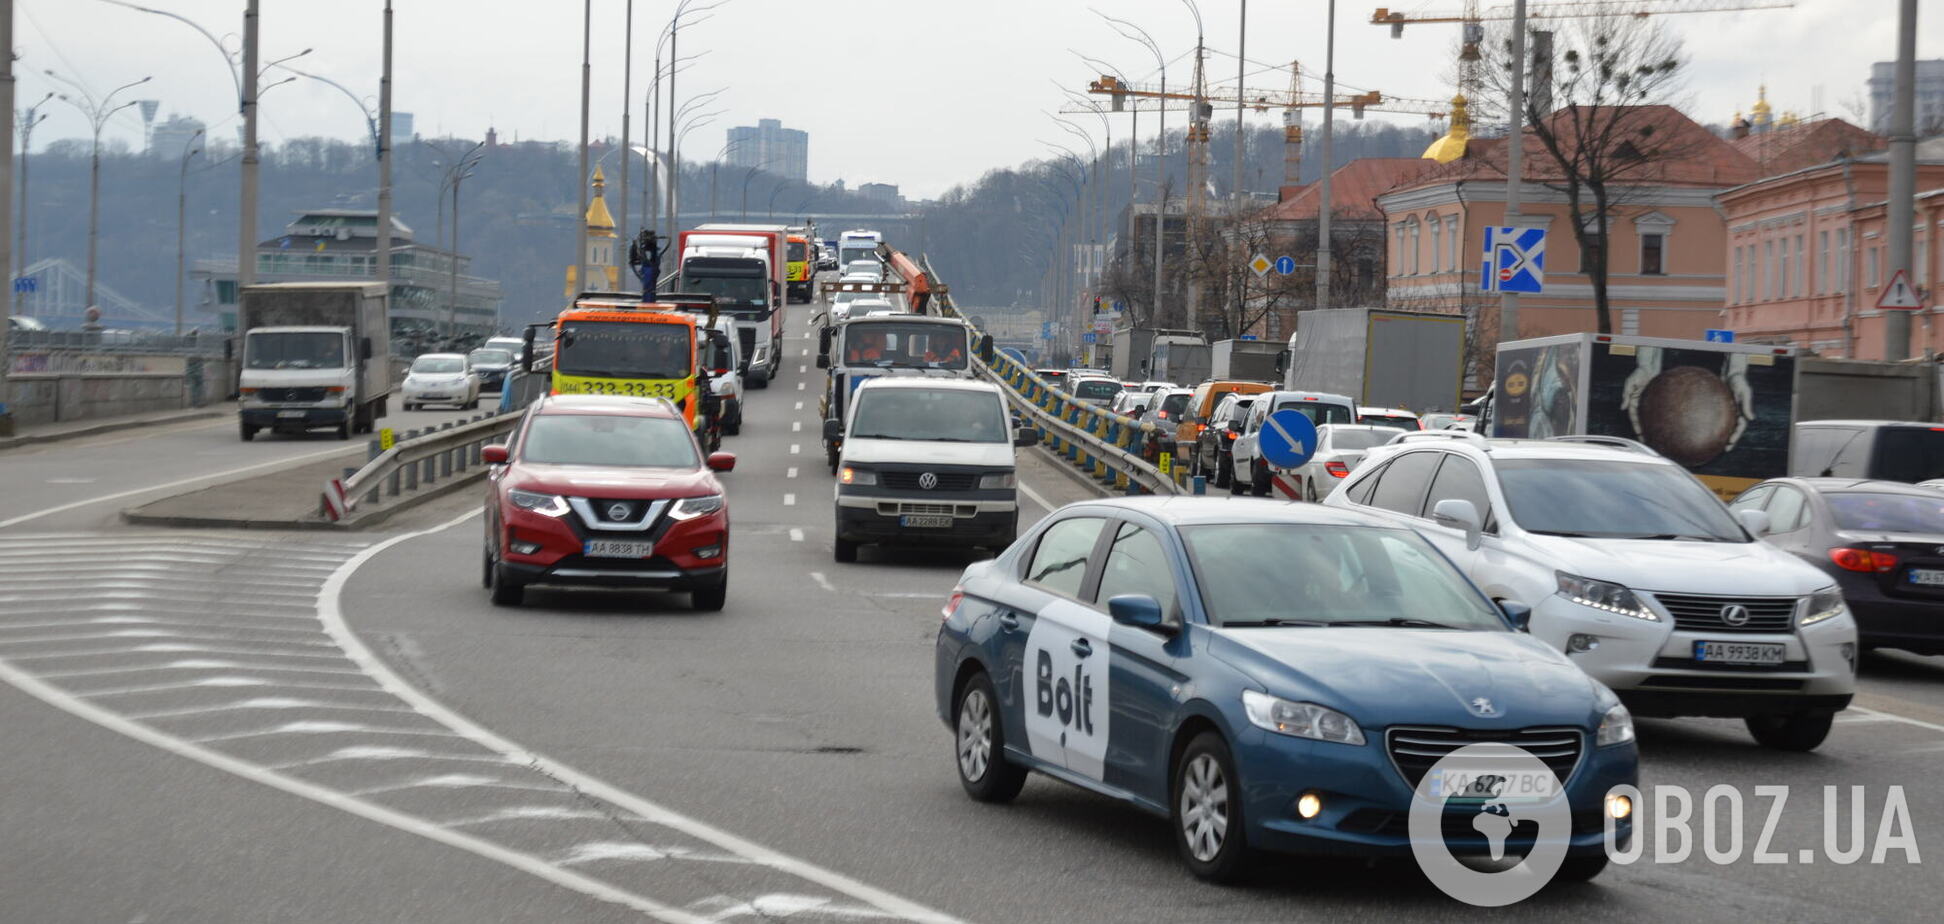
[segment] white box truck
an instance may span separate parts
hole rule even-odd
[[[392,390],[386,285],[374,282],[315,283],[294,282],[247,286],[241,291],[238,320],[242,362],[239,380],[239,423],[241,440],[250,441],[258,431],[297,432],[327,428],[335,429],[339,439],[372,431],[375,419],[385,416],[387,399]]]
[[[1273,383],[1279,381],[1278,356],[1284,346],[1278,342],[1250,339],[1227,339],[1211,344],[1211,365],[1208,377],[1212,380],[1233,380],[1256,381]]]
[[[1283,381],[1286,390],[1350,395],[1362,406],[1400,408],[1419,413],[1457,410],[1461,402],[1464,367],[1465,320],[1463,316],[1369,308],[1303,310],[1298,316],[1297,331],[1290,337]]]

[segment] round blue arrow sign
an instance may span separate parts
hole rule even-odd
[[[1293,257],[1285,255],[1277,258],[1274,263],[1274,268],[1277,273],[1283,275],[1290,275],[1296,270],[1296,263]]]
[[[1314,423],[1303,413],[1293,408],[1288,408],[1271,413],[1265,420],[1258,437],[1258,449],[1261,456],[1275,467],[1286,469],[1298,467],[1308,460],[1316,449],[1317,433]]]

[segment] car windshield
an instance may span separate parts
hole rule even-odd
[[[792,240],[787,244],[787,262],[804,262],[807,258],[807,246],[804,242]]]
[[[1091,379],[1081,381],[1073,385],[1073,393],[1075,397],[1085,399],[1110,399],[1122,391],[1121,383],[1105,380]]]
[[[677,418],[606,415],[536,414],[523,436],[519,457],[527,463],[631,467],[694,468],[700,464],[687,423]]]
[[[682,282],[682,291],[707,294],[715,297],[725,310],[741,307],[760,307],[766,305],[768,294],[767,279],[757,276],[700,275],[685,275]]]
[[[960,325],[886,320],[852,322],[843,327],[843,361],[845,365],[910,368],[966,369],[968,364],[967,329]],[[851,307],[854,316],[865,310],[866,302],[856,302]]]
[[[562,325],[556,359],[556,371],[563,375],[607,378],[661,380],[684,379],[690,376],[694,357],[690,326],[681,324],[610,321],[570,321]]]
[[[1191,395],[1185,391],[1166,395],[1161,401],[1159,412],[1171,419],[1176,419],[1187,409]]]
[[[1751,540],[1713,494],[1685,470],[1671,464],[1594,459],[1527,459],[1499,461],[1495,467],[1514,522],[1529,532],[1547,535],[1601,538],[1680,539],[1731,542]]]
[[[1281,523],[1240,523],[1181,527],[1181,532],[1203,593],[1203,603],[1213,623],[1233,627],[1273,625],[1372,625],[1505,631],[1503,618],[1449,562],[1413,531],[1391,528]]]
[[[1385,444],[1395,436],[1384,429],[1372,430],[1351,430],[1330,430],[1327,441],[1331,448],[1341,450],[1362,450]]]
[[[495,366],[500,365],[510,365],[512,361],[512,354],[502,350],[492,349],[481,349],[473,351],[469,354],[470,361],[475,365]]]
[[[1824,495],[1836,525],[1845,530],[1898,533],[1944,534],[1944,494],[1935,498],[1901,493],[1865,492],[1839,492]]]
[[[422,356],[415,360],[410,368],[410,372],[428,374],[456,374],[464,371],[465,365],[462,359],[454,357]]]
[[[1357,422],[1364,425],[1408,430],[1420,430],[1420,422],[1418,418],[1414,417],[1382,415],[1363,415],[1358,418]]]
[[[1319,426],[1327,424],[1344,424],[1362,422],[1357,419],[1351,409],[1343,405],[1321,402],[1293,400],[1280,403],[1275,407],[1276,411],[1293,409],[1303,413],[1314,424]]]
[[[329,332],[265,332],[248,334],[247,343],[247,367],[253,369],[301,369],[342,368],[344,364],[343,335]]]
[[[1886,427],[1879,433],[1872,476],[1880,479],[1914,483],[1925,480],[1944,477],[1944,430],[1926,427]]]
[[[982,390],[914,388],[880,388],[860,391],[848,438],[995,443],[1008,442],[1007,416],[997,396]]]

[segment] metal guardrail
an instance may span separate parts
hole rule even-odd
[[[1004,354],[997,354],[990,365],[974,357],[973,364],[982,376],[1000,385],[1013,405],[1028,413],[1041,436],[1041,443],[1102,484],[1128,493],[1187,494],[1186,464],[1173,464],[1166,473],[1145,458],[1145,449],[1157,439],[1172,445],[1174,433],[1116,414],[1078,400],[1057,389]],[[931,302],[940,315],[967,320],[957,310],[946,287],[940,284]],[[937,273],[922,256],[921,264],[927,277],[938,283]]]
[[[445,424],[441,427],[407,431],[389,450],[381,450],[377,439],[370,442],[370,459],[360,468],[348,469],[342,483],[347,514],[362,504],[379,502],[384,496],[400,497],[482,465],[480,456],[483,446],[510,432],[522,416],[518,411],[477,416],[469,422]],[[321,505],[328,512],[328,499]]]

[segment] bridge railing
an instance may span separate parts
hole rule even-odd
[[[341,482],[346,516],[361,506],[378,504],[384,496],[398,499],[482,471],[481,452],[484,446],[504,438],[520,422],[520,410],[483,415],[458,423],[449,422],[439,428],[407,431],[390,449],[382,449],[377,439],[369,443],[369,458],[363,466],[348,471]],[[320,507],[329,516],[331,499],[327,494]]]

